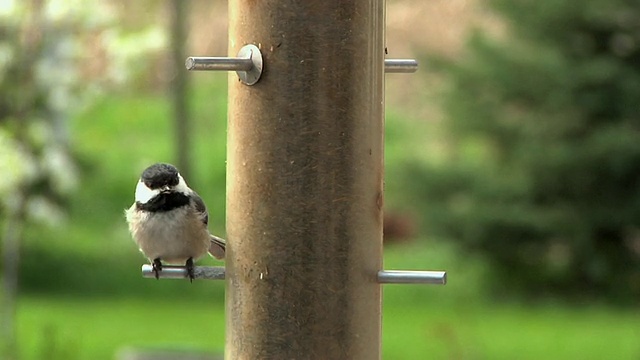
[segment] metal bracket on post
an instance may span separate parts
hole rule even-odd
[[[251,43],[241,48],[236,57],[188,57],[185,62],[186,70],[207,71],[235,71],[243,84],[250,85],[257,83],[261,76],[263,68],[263,59],[259,48]]]

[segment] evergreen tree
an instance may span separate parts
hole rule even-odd
[[[427,223],[432,233],[458,240],[467,248],[485,254],[499,271],[499,284],[537,294],[546,291],[558,294],[583,294],[606,295],[613,299],[631,299],[640,294],[640,2],[634,0],[534,1],[493,0],[490,4],[507,22],[507,35],[502,39],[491,38],[478,32],[471,38],[465,56],[443,67],[452,87],[446,93],[445,107],[450,138],[451,156],[446,166],[425,169],[409,178],[418,179],[427,204]]]

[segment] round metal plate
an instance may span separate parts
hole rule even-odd
[[[243,58],[250,58],[254,66],[248,71],[237,71],[238,76],[243,83],[247,85],[252,85],[256,83],[260,79],[263,68],[263,61],[261,53],[258,47],[252,44],[249,44],[242,47],[238,53],[236,57]]]

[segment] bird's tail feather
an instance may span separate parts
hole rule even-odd
[[[226,246],[226,242],[225,240],[214,235],[210,235],[210,244],[208,252],[211,255],[217,259],[224,259],[225,255]]]

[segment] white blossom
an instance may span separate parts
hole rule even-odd
[[[0,95],[6,99],[6,95],[14,95],[16,91],[24,92],[32,98],[45,100],[28,104],[30,110],[27,115],[22,110],[15,113],[8,111],[0,112],[0,175],[0,213],[5,209],[10,210],[17,203],[15,193],[30,186],[24,186],[44,178],[57,196],[69,195],[79,184],[78,170],[68,150],[67,120],[111,86],[126,84],[133,76],[136,70],[144,70],[148,63],[146,59],[150,52],[162,49],[167,41],[164,31],[156,25],[136,32],[124,31],[119,23],[113,3],[107,0],[45,0],[36,15],[32,6],[36,3],[17,0],[0,0],[0,20],[6,33],[20,36],[0,36],[0,84],[0,88],[14,93]],[[41,194],[27,194],[27,214],[33,219],[57,222],[63,220],[63,212],[51,201]],[[23,41],[29,31],[38,33],[33,38],[40,42],[28,62],[18,58],[31,43]],[[25,62],[33,67],[25,70],[31,83],[6,83],[14,80],[8,71],[14,71]],[[18,139],[12,137],[11,126],[3,127],[12,123],[26,130],[26,135]]]

